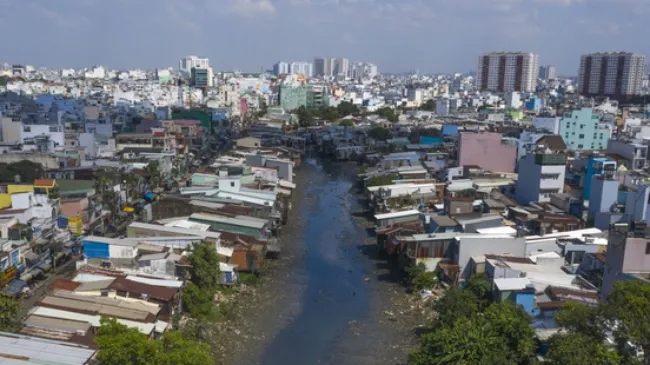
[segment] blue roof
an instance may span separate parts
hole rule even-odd
[[[444,141],[442,138],[438,137],[420,136],[420,144],[437,145],[441,144],[440,145],[444,143]]]
[[[457,125],[453,125],[449,124],[447,125],[443,125],[441,131],[441,132],[443,136],[448,135],[458,135],[458,131],[459,127]]]

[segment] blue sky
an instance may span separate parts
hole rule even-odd
[[[209,57],[215,70],[238,68],[247,71],[257,71],[263,66],[268,69],[276,60],[312,60],[314,56],[323,55],[377,63],[381,71],[405,71],[417,68],[424,72],[465,72],[475,69],[478,54],[489,51],[527,51],[539,53],[541,64],[556,64],[560,74],[576,74],[580,54],[598,51],[629,51],[648,54],[647,23],[650,13],[650,0],[0,0],[0,32],[5,35],[0,52],[0,61],[57,67],[82,67],[98,64],[121,68],[177,67],[179,57],[192,54]]]

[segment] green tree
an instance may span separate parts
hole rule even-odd
[[[376,140],[386,140],[392,138],[392,134],[391,131],[385,128],[381,127],[374,127],[368,131],[368,136]]]
[[[0,331],[11,332],[15,330],[19,324],[18,318],[19,302],[13,297],[0,293]]]
[[[36,179],[41,178],[44,172],[42,165],[28,160],[22,160],[17,162],[6,164],[8,163],[0,163],[0,181],[9,182],[15,182],[17,175],[20,179],[20,182],[26,182],[30,183]]]
[[[640,346],[644,353],[644,364],[650,364],[650,285],[639,280],[633,280],[629,281],[620,281],[615,285],[614,289],[603,306],[605,317],[609,319],[611,323],[618,323],[614,332],[614,336],[618,345],[618,349],[620,353],[625,353],[625,345],[628,341],[636,346]]]
[[[163,356],[158,364],[165,365],[208,365],[213,364],[213,359],[211,354],[209,345],[189,338],[181,332],[175,331],[167,331],[163,336],[161,343]]]
[[[307,127],[313,125],[314,121],[314,117],[312,111],[303,106],[300,106],[297,110],[296,112],[298,116],[299,125],[303,127]]]
[[[434,288],[437,284],[438,280],[437,276],[435,272],[427,272],[425,263],[420,263],[417,265],[411,265],[406,268],[406,271],[409,277],[409,280],[414,289],[419,290],[426,289],[430,289]]]
[[[216,252],[214,244],[205,241],[192,246],[192,251],[188,258],[191,264],[190,272],[191,276],[191,281],[197,286],[202,289],[216,290],[216,289],[220,282],[219,259]]]
[[[114,319],[110,319],[103,317],[100,321],[101,325],[95,340],[98,350],[97,359],[100,365],[153,365],[157,364],[158,353],[160,350],[160,343],[151,340],[135,328],[129,328],[119,323]]]
[[[399,118],[398,117],[398,116],[392,108],[388,107],[383,107],[379,109],[374,113],[382,117],[387,119],[391,122],[397,122]]]
[[[421,110],[428,111],[435,111],[436,109],[436,101],[432,99],[428,99],[426,102],[421,105],[419,109]]]
[[[431,333],[424,334],[420,339],[420,348],[409,355],[409,365],[467,365],[476,364],[509,365],[514,363],[505,355],[509,352],[504,342],[492,326],[479,316],[462,317],[452,323],[448,326],[444,326]]]
[[[354,125],[355,125],[353,121],[349,119],[347,119],[340,122],[339,125],[345,127],[354,127]]]
[[[535,333],[531,326],[531,318],[522,307],[509,302],[505,302],[500,304],[491,304],[482,315],[486,321],[495,331],[507,346],[508,352],[507,357],[514,360],[517,363],[521,363],[533,356],[536,348],[536,344],[534,339]]]
[[[359,108],[354,104],[346,101],[343,101],[337,105],[337,109],[340,115],[344,117],[344,116],[353,115],[358,115],[360,112]]]
[[[545,357],[545,365],[547,362],[551,365],[581,365],[585,364],[598,365],[617,365],[622,364],[619,354],[599,341],[596,341],[591,337],[581,333],[570,332],[566,333],[553,335],[548,342],[549,350]]]
[[[319,108],[319,114],[322,119],[332,122],[340,118],[341,116],[337,108],[336,107],[326,106],[328,107],[323,107]]]
[[[183,288],[182,297],[183,309],[194,318],[203,320],[212,318],[215,314],[213,301],[214,295],[214,291],[209,288],[201,288],[191,282]]]
[[[483,309],[488,307],[492,300],[492,285],[486,278],[484,274],[482,275],[474,275],[467,281],[465,289],[472,293],[476,299],[479,306],[479,308]]]
[[[439,326],[450,326],[460,318],[468,318],[478,313],[480,308],[476,299],[471,292],[452,287],[433,305],[434,309],[438,314],[438,319],[436,324]]]
[[[161,341],[151,339],[134,328],[129,328],[113,319],[104,318],[100,320],[101,325],[95,340],[98,347],[97,361],[101,365],[208,365],[213,364],[209,346],[185,336],[180,332],[174,331],[166,332]]]
[[[603,321],[600,315],[600,308],[591,307],[581,303],[569,301],[563,305],[560,311],[556,314],[555,319],[559,327],[563,328],[569,331],[587,336],[598,342],[604,341],[604,334]]]

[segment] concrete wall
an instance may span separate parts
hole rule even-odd
[[[455,258],[459,266],[460,278],[467,279],[471,272],[469,263],[471,257],[487,254],[508,254],[512,256],[525,256],[525,238],[519,238],[501,237],[497,238],[479,237],[461,237],[456,240],[457,250],[457,254]]]
[[[515,172],[516,160],[516,146],[503,145],[501,142],[503,136],[499,133],[490,133],[486,132],[482,133],[461,132],[459,140],[459,155],[458,160],[460,166],[476,165],[484,169],[496,172]]]
[[[59,163],[58,159],[48,154],[34,153],[28,153],[26,154],[0,154],[0,163],[12,163],[19,162],[23,160],[28,160],[32,162],[39,163],[46,169],[59,169]]]

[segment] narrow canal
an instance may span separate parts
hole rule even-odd
[[[354,222],[353,213],[360,211],[361,207],[354,196],[353,181],[357,169],[353,166],[322,165],[315,160],[308,160],[304,162],[297,184],[309,184],[302,189],[302,195],[295,200],[293,208],[299,220],[294,238],[302,242],[294,246],[293,250],[304,250],[303,260],[294,269],[293,278],[285,286],[285,290],[298,290],[302,292],[297,297],[300,303],[291,303],[299,309],[297,313],[267,346],[260,363],[264,365],[350,363],[337,358],[341,345],[349,335],[350,324],[365,320],[369,309],[370,297],[367,282],[368,271],[372,269],[372,264],[368,258],[361,254],[359,249],[367,234],[363,227]]]

